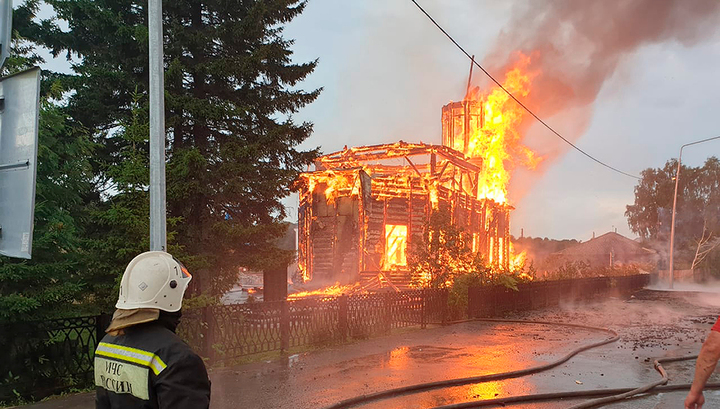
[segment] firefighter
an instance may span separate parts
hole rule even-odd
[[[204,363],[174,332],[180,320],[183,295],[192,277],[183,265],[166,252],[151,251],[140,254],[131,261],[123,274],[115,313],[104,337],[96,349],[94,363],[97,409],[130,409],[135,408],[152,409],[208,409],[210,400],[210,383]]]
[[[685,401],[685,409],[701,409],[705,402],[703,391],[708,380],[714,371],[720,358],[720,318],[718,318],[708,335],[701,348],[701,350],[697,358],[694,379]]]

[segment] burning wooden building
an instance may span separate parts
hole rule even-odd
[[[522,56],[506,73],[503,88],[494,87],[482,93],[468,81],[468,91],[463,101],[451,102],[442,108],[442,146],[400,142],[392,144],[349,148],[321,157],[316,161],[314,170],[302,174],[301,180],[298,230],[299,268],[304,280],[311,280],[319,284],[349,283],[378,278],[401,284],[409,283],[407,260],[408,249],[421,237],[426,220],[433,210],[445,206],[450,209],[452,223],[471,237],[472,251],[481,254],[492,267],[505,271],[523,264],[524,254],[513,256],[510,242],[508,188],[512,171],[519,165],[533,171],[543,159],[521,143],[527,113],[508,96],[506,89],[524,97],[530,93],[532,74],[528,71],[529,57]]]
[[[406,286],[410,280],[407,265],[407,251],[420,234],[431,211],[445,203],[450,210],[452,222],[471,236],[473,251],[482,253],[489,262],[497,267],[509,268],[509,205],[485,198],[479,198],[483,170],[482,160],[472,159],[447,146],[401,143],[351,148],[323,156],[315,162],[315,171],[302,174],[303,186],[300,192],[299,221],[299,266],[304,279],[320,282],[340,282],[344,284],[373,278],[384,272],[383,277],[398,286]]]

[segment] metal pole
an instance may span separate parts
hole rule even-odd
[[[674,284],[674,243],[675,221],[677,197],[679,179],[679,175],[681,167],[681,160],[682,152],[685,147],[709,141],[713,140],[720,139],[720,135],[715,137],[709,138],[686,144],[681,146],[678,161],[678,166],[675,179],[675,188],[671,221],[671,229],[669,259],[669,278],[670,276],[669,288],[672,289]]]
[[[165,170],[165,152],[166,142],[164,120],[164,74],[163,51],[162,0],[148,0],[149,63],[150,140],[150,250],[159,251],[166,251],[166,193]]]
[[[678,165],[676,173],[675,182],[675,187],[671,220],[670,252],[669,265],[669,288],[672,289],[674,284],[674,241],[675,219],[678,186],[679,182],[679,176],[681,165],[681,158],[682,152],[684,145],[680,148],[680,153],[678,159]]]

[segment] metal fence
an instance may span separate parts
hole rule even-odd
[[[37,399],[75,387],[83,387],[92,384],[94,352],[98,341],[104,334],[104,329],[109,323],[109,316],[99,316],[71,318],[9,324],[0,324],[0,350],[2,354],[0,361],[0,401],[22,397],[26,398],[30,396]]]
[[[296,347],[325,345],[386,334],[395,329],[411,326],[425,327],[429,323],[445,323],[449,315],[447,290],[424,290],[394,292],[207,307],[185,311],[177,333],[211,364],[218,363],[230,364],[242,357],[272,351],[285,351]],[[92,386],[93,357],[95,348],[109,322],[109,315],[13,324],[0,324],[0,350],[4,352],[0,364],[0,401],[31,396],[36,399],[74,387]],[[632,292],[648,284],[649,275],[606,277],[519,284],[517,291],[501,287],[469,288],[467,317],[496,316],[510,311],[527,310],[557,304],[564,300],[579,300],[607,294]]]

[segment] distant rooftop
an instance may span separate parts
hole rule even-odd
[[[565,249],[554,254],[565,256],[576,257],[605,255],[611,252],[618,256],[622,255],[629,256],[646,256],[656,254],[656,251],[643,247],[640,243],[614,232],[609,232],[580,244]]]

